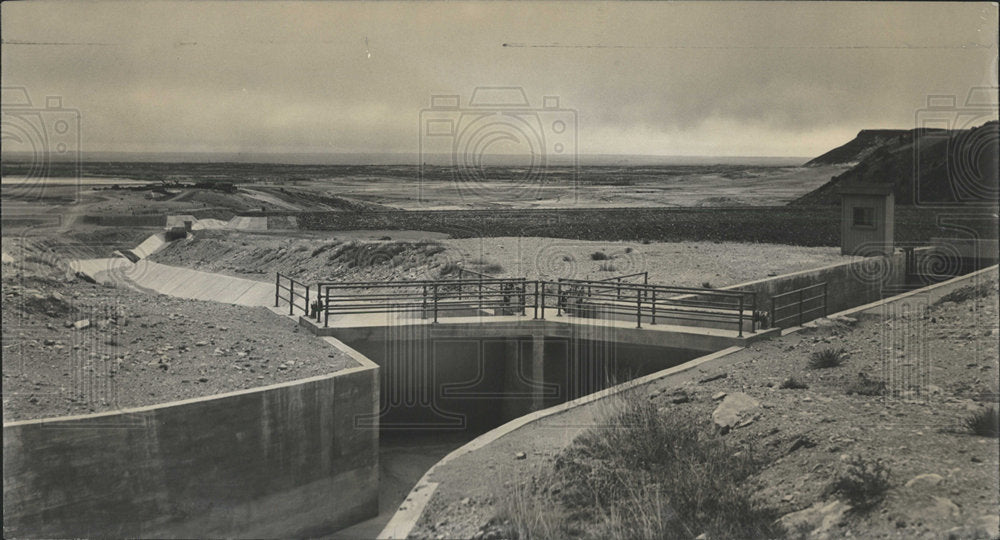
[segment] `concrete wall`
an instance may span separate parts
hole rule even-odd
[[[4,425],[4,536],[16,537],[285,537],[328,533],[378,514],[378,430],[355,428],[354,419],[378,411],[378,367],[365,360],[361,366],[332,374],[268,387],[111,413],[10,423]]]
[[[382,430],[425,430],[482,432],[524,414],[600,390],[618,381],[628,380],[704,355],[703,351],[669,346],[671,333],[661,331],[659,343],[641,344],[620,342],[614,328],[532,321],[524,325],[471,324],[467,325],[403,325],[382,327],[380,332],[356,329],[332,329],[337,337],[381,366],[381,403],[379,425]],[[554,336],[544,333],[545,328],[561,328]]]
[[[888,257],[872,257],[857,261],[798,272],[781,276],[734,285],[723,289],[747,289],[756,291],[758,309],[771,310],[771,298],[776,295],[824,282],[827,282],[827,314],[836,312],[878,300],[898,293],[906,280],[905,254],[900,252]],[[819,318],[823,314],[816,311],[808,320]]]

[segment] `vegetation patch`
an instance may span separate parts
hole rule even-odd
[[[989,295],[997,291],[998,286],[997,282],[992,281],[988,281],[977,285],[972,285],[960,288],[940,298],[934,305],[938,305],[947,302],[953,302],[957,303],[972,299],[984,297]]]
[[[816,351],[811,354],[809,359],[808,366],[811,369],[824,369],[838,367],[845,363],[846,351],[842,348],[835,348],[833,349],[825,349],[821,351]]]
[[[881,396],[885,394],[886,390],[886,382],[879,380],[870,378],[862,372],[858,374],[857,379],[848,384],[844,392],[849,395],[876,396]]]
[[[710,538],[773,538],[783,533],[775,524],[775,512],[751,502],[751,490],[745,481],[763,468],[764,462],[751,446],[736,447],[719,436],[674,415],[663,415],[647,400],[625,398],[603,426],[584,433],[557,457],[553,472],[534,485],[534,491],[516,490],[502,507],[501,519],[506,525],[505,538],[694,538],[703,533]]]
[[[964,420],[965,428],[970,432],[979,436],[996,438],[1000,437],[1000,417],[998,417],[998,410],[992,406],[975,413]]]
[[[808,389],[808,385],[805,383],[793,377],[789,377],[782,382],[779,387],[781,389]]]
[[[890,470],[881,459],[867,460],[860,456],[855,456],[849,461],[847,470],[835,480],[831,487],[832,492],[840,495],[858,511],[868,511],[883,500],[890,486]]]

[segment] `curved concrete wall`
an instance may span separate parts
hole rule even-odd
[[[354,425],[356,418],[369,417],[378,411],[378,366],[330,337],[325,340],[355,358],[360,366],[327,375],[255,389],[115,412],[4,424],[4,537],[283,537],[325,534],[377,514],[378,470],[378,431]]]

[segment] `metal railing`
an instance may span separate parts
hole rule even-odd
[[[280,301],[288,302],[289,314],[293,316],[297,307],[307,316],[309,316],[310,300],[310,286],[304,283],[300,282],[289,276],[277,272],[275,283],[275,307],[280,307]],[[302,301],[300,306],[298,300]]]
[[[752,332],[756,332],[756,292],[747,290],[721,290],[641,284],[609,283],[605,280],[560,279],[555,284],[557,316],[566,311],[568,315],[589,317],[602,313],[606,316],[623,315],[634,318],[640,328],[644,319],[655,325],[657,318],[718,324],[723,325],[736,324],[739,336],[743,335],[744,324],[749,321]]]
[[[494,279],[361,282],[320,283],[317,290],[320,299],[324,326],[329,326],[330,315],[385,313],[419,313],[422,319],[432,318],[436,323],[441,314],[452,314],[463,311],[481,314],[486,310],[492,310],[494,315],[525,314],[529,303],[528,282],[523,278]]]
[[[778,327],[799,326],[815,318],[827,316],[828,296],[826,281],[780,294],[771,297],[771,327]]]
[[[481,274],[472,279],[456,279],[368,282],[321,282],[311,286],[279,273],[276,278],[275,307],[287,302],[290,315],[298,311],[329,327],[331,316],[382,313],[418,313],[420,318],[438,321],[441,316],[498,315],[526,315],[530,309],[535,319],[544,319],[548,310],[556,309],[556,316],[633,320],[639,329],[644,324],[671,323],[725,327],[735,324],[741,337],[747,324],[751,332],[756,332],[760,322],[755,291],[748,290],[691,288],[602,280],[561,279],[554,281],[529,281],[524,278],[498,278]],[[774,296],[771,300],[772,327],[794,320],[805,322],[818,310],[826,315],[826,282]]]
[[[598,281],[611,281],[613,280],[620,283],[622,280],[627,279],[637,278],[641,276],[643,284],[648,284],[648,272],[644,271],[630,274],[621,275],[604,278]]]

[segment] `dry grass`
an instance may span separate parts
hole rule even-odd
[[[846,351],[842,348],[837,348],[833,349],[826,349],[814,352],[810,356],[808,366],[811,369],[824,369],[838,367],[842,365],[845,361]]]
[[[964,425],[967,430],[972,433],[979,436],[996,438],[1000,436],[1000,417],[998,417],[998,410],[992,406],[975,413],[964,420]]]
[[[861,456],[856,456],[851,459],[847,470],[835,481],[831,487],[832,492],[842,495],[857,511],[868,511],[883,500],[890,486],[890,471],[882,460],[867,460]]]
[[[675,415],[663,415],[647,400],[623,394],[606,400],[603,424],[584,433],[557,457],[553,472],[542,478],[531,493],[522,487],[510,494],[499,517],[508,526],[504,533],[510,538],[593,538],[626,539],[694,538],[703,533],[712,538],[777,537],[783,532],[774,525],[775,512],[751,503],[751,492],[745,481],[764,466],[750,447],[735,448],[720,437]]]
[[[881,396],[885,394],[886,390],[886,385],[884,381],[869,378],[864,372],[858,374],[858,378],[847,386],[845,391],[848,395],[877,396]]]

